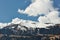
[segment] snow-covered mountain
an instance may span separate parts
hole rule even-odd
[[[18,9],[18,11],[20,14],[23,13],[23,14],[27,14],[28,16],[33,16],[34,17],[34,16],[38,16],[39,15],[39,17],[37,18],[37,21],[25,20],[19,18],[12,19],[12,21],[8,23],[0,23],[0,29],[4,29],[5,30],[5,29],[9,29],[10,31],[17,32],[18,29],[20,31],[20,30],[23,31],[23,33],[28,31],[28,33],[32,33],[32,30],[35,30],[35,29],[38,30],[38,29],[40,30],[40,29],[46,29],[46,31],[45,30],[41,32],[46,32],[47,30],[49,30],[48,32],[50,32],[51,30],[50,30],[50,27],[53,27],[56,28],[54,26],[57,24],[60,24],[60,17],[59,16],[60,15],[60,12],[53,6],[53,0],[32,0],[32,3],[30,5],[25,8],[25,10]],[[43,14],[44,16],[41,15]],[[7,30],[5,31],[6,32]],[[52,30],[53,31],[53,29]],[[57,27],[57,26],[56,26]],[[31,31],[31,32],[30,31]],[[37,31],[38,32],[38,31]]]
[[[33,26],[31,27],[28,26],[28,27],[23,24],[24,25],[18,24],[11,24],[6,26],[1,29],[0,28],[0,33],[5,34],[9,34],[22,35],[31,35],[44,34],[60,34],[60,30],[59,32],[60,28],[60,24],[58,24],[51,26],[53,25],[47,26],[46,25],[47,28],[42,27],[44,28],[34,27]],[[50,23],[45,23],[48,25]],[[34,22],[33,24],[35,24]]]

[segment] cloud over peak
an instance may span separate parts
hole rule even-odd
[[[27,15],[31,16],[36,16],[40,14],[48,14],[49,12],[54,10],[53,6],[52,1],[48,0],[33,0],[35,1],[31,3],[24,11],[19,9],[18,10],[19,13],[29,14]]]
[[[8,25],[13,24],[19,24],[23,26],[25,26],[29,28],[31,27],[34,28],[48,28],[46,27],[52,25],[56,24],[60,24],[60,17],[59,16],[60,12],[56,10],[53,6],[53,1],[49,0],[32,0],[32,3],[24,10],[18,9],[18,12],[24,14],[28,14],[30,16],[37,16],[41,14],[44,14],[44,16],[40,16],[37,20],[39,21],[37,22],[28,20],[24,20],[19,18],[12,19],[12,22],[8,23],[0,23],[0,28],[2,28]],[[50,24],[45,24],[47,23],[52,23]]]

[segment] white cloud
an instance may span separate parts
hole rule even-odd
[[[17,18],[13,19],[12,18],[12,23],[15,24],[19,24],[21,21],[21,19]]]
[[[59,12],[57,11],[53,11],[51,12],[45,16],[40,16],[38,19],[39,22],[42,23],[51,23],[56,24],[60,24],[59,20],[60,22]]]
[[[7,23],[0,23],[0,29],[8,25]]]
[[[50,19],[49,19],[45,16],[40,16],[38,19],[39,22],[42,23],[50,23]]]
[[[53,11],[54,10],[53,6],[52,1],[48,0],[33,0],[31,1],[35,1],[29,5],[25,10],[25,11],[18,9],[18,12],[21,13],[28,14],[30,16],[36,16],[40,14],[48,14],[50,12],[48,11]]]
[[[0,23],[0,27],[1,29],[9,25],[14,24],[18,24],[22,21],[18,18],[14,18],[16,19],[12,19],[12,22],[6,23]]]
[[[52,26],[56,24],[47,24],[38,22],[36,25],[36,28],[48,28],[48,26]]]
[[[18,9],[19,14],[20,13],[24,13],[24,10]]]
[[[60,19],[59,15],[60,13],[57,11],[54,11],[50,12],[47,16],[51,21],[51,23],[58,24],[60,24]]]

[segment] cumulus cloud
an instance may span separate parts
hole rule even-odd
[[[0,29],[8,25],[7,24],[7,23],[0,23]]]
[[[50,23],[50,19],[49,19],[45,16],[40,16],[38,19],[39,22],[42,23]]]
[[[60,17],[58,16],[59,15],[59,12],[57,11],[57,8],[55,8],[53,7],[53,1],[50,0],[32,0],[32,3],[25,10],[21,10],[20,9],[18,10],[19,13],[24,13],[24,14],[28,14],[29,16],[36,16],[41,14],[45,14],[45,16],[41,16],[38,18],[38,20],[40,23],[54,23],[54,24],[60,24],[59,20],[60,21]],[[19,10],[20,10],[20,11]],[[54,20],[53,20],[54,19]]]
[[[56,24],[60,24],[59,20],[60,22],[59,12],[57,11],[53,11],[48,14],[44,16],[40,16],[38,19],[39,22],[42,23],[51,23]]]
[[[31,0],[35,2],[33,2],[24,10],[22,10],[18,9],[18,12],[21,13],[28,14],[30,16],[36,16],[40,14],[48,14],[49,12],[54,10],[53,5],[51,0]]]
[[[12,23],[15,24],[19,24],[21,21],[21,19],[17,18],[13,19],[12,18]]]

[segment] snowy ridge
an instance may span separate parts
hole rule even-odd
[[[24,20],[17,18],[16,18],[11,21],[13,22],[7,23],[0,23],[0,28],[5,28],[3,27],[10,26],[15,24],[19,24],[20,26],[19,26],[18,27],[18,28],[22,28],[20,27],[21,26],[24,26],[28,28],[47,28],[47,26],[53,26],[55,24],[46,24],[33,21],[28,20]],[[14,27],[13,26],[13,28],[14,28]]]

